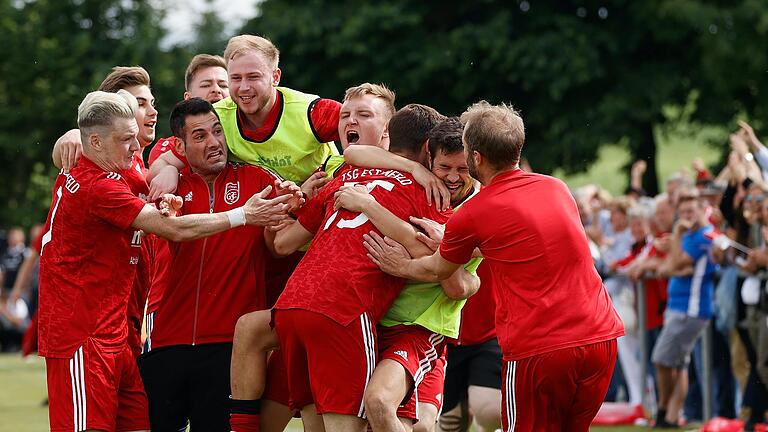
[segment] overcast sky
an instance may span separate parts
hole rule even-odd
[[[194,24],[199,22],[200,15],[206,10],[207,4],[205,0],[156,0],[166,11],[165,23],[169,32],[164,45],[172,45],[182,42],[188,42],[194,39],[192,31]],[[245,20],[252,18],[256,12],[256,5],[260,0],[213,0],[214,5],[219,9],[219,15],[227,24],[225,31],[230,35],[239,28]]]

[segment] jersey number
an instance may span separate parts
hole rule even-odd
[[[53,209],[50,222],[48,231],[43,235],[41,245],[40,255],[43,256],[43,250],[46,244],[51,241],[52,235],[53,223],[57,212],[58,206],[61,200],[62,192],[62,185],[56,190],[56,202]]]
[[[335,226],[339,228],[356,228],[364,224],[369,220],[368,216],[363,213],[359,213],[355,218],[349,219],[339,219]],[[375,180],[365,184],[366,188],[369,193],[378,185],[387,191],[392,191],[395,185],[391,182],[380,180]],[[337,211],[330,216],[323,229],[324,230],[328,229],[337,217],[339,212]],[[346,182],[343,184],[353,186],[359,184],[359,182]]]

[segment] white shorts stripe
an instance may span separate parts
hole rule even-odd
[[[366,312],[360,316],[362,333],[367,365],[366,381],[365,383],[363,395],[364,395],[376,365],[376,360],[375,337],[372,328],[372,324]],[[365,419],[366,417],[364,405],[364,397],[361,397],[361,402],[358,414],[358,417]]]
[[[84,362],[83,347],[80,347],[74,354],[70,361],[70,370],[72,390],[74,429],[75,432],[83,431],[87,429],[87,410],[85,386]]]
[[[505,376],[505,403],[507,426],[505,432],[511,432],[515,430],[516,416],[515,386],[516,370],[516,361],[507,362],[507,368]]]
[[[429,336],[430,348],[424,353],[424,357],[419,361],[419,367],[415,376],[414,377],[414,385],[418,386],[427,373],[431,371],[434,362],[438,359],[439,355],[437,352],[436,346],[441,344],[445,336],[435,333]]]

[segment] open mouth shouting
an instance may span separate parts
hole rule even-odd
[[[350,145],[357,144],[360,138],[360,136],[358,132],[354,130],[347,130],[346,135],[347,141]]]

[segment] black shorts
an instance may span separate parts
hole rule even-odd
[[[487,387],[501,390],[502,384],[501,376],[502,366],[502,353],[497,339],[494,338],[480,344],[461,346],[449,346],[447,354],[447,364],[445,380],[443,412],[449,411],[458,405],[462,400],[467,398],[468,394],[467,390],[469,386]]]
[[[149,404],[149,415],[152,432],[176,432],[185,428],[189,422],[191,431],[229,432],[230,366],[232,343],[193,345],[183,345],[157,348],[140,356],[138,362]]]

